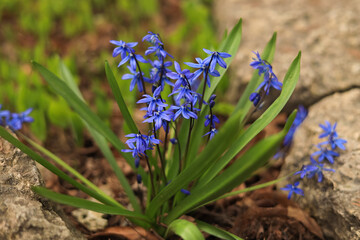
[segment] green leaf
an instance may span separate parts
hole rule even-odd
[[[133,158],[129,154],[125,154],[120,151],[126,147],[111,130],[111,129],[104,124],[97,115],[95,115],[83,101],[59,78],[41,65],[33,61],[32,63],[35,69],[38,70],[50,86],[69,103],[69,104],[80,116],[86,122],[99,133],[110,141],[113,145],[126,160],[133,169],[135,169]]]
[[[31,189],[38,194],[51,200],[58,203],[79,208],[83,208],[89,210],[106,214],[120,215],[131,218],[136,218],[147,222],[148,224],[153,222],[145,215],[130,211],[117,207],[109,206],[94,202],[80,198],[57,193],[47,189],[43,187],[38,186]]]
[[[241,240],[243,239],[231,233],[216,227],[202,221],[198,220],[196,220],[196,223],[199,229],[207,233],[220,239],[229,240]]]
[[[296,85],[300,71],[300,62],[301,54],[300,52],[292,63],[285,77],[283,89],[280,95],[270,107],[234,142],[230,148],[221,159],[221,161],[216,163],[212,168],[213,174],[217,171],[221,171],[226,164],[252,139],[267,125],[274,119],[284,106],[290,97]],[[201,153],[197,158],[168,185],[163,189],[159,193],[152,201],[148,208],[148,212],[149,216],[153,216],[163,203],[170,198],[182,188],[186,187],[190,182],[196,179],[204,173],[205,170],[215,162],[218,156],[211,156],[209,157]],[[218,166],[222,166],[219,169],[214,166]]]
[[[203,105],[202,109],[193,129],[191,141],[191,144],[189,148],[189,152],[187,156],[186,163],[186,167],[190,163],[193,158],[194,160],[199,148],[203,138],[205,126],[204,127],[205,117],[208,113],[207,106]],[[219,52],[226,52],[232,55],[232,57],[224,59],[228,66],[230,65],[236,54],[240,45],[241,40],[242,36],[242,19],[240,19],[227,37],[220,45]],[[211,87],[208,89],[206,89],[204,100],[207,101],[214,92],[217,86],[222,79],[227,69],[216,67],[220,74],[220,77],[211,79]],[[203,87],[204,82],[199,86],[199,92]]]
[[[229,191],[240,184],[253,174],[253,172],[262,166],[278,151],[278,147],[289,130],[297,112],[294,112],[289,119],[283,130],[279,133],[264,139],[259,142],[238,159],[231,164],[228,168],[210,182],[201,187],[197,186],[191,190],[191,194],[172,210],[165,219],[165,223],[170,222],[174,219],[191,210],[211,201],[215,201],[220,196]]]
[[[296,85],[297,81],[299,77],[300,69],[300,58],[301,54],[299,54],[292,63],[284,79],[284,85],[280,95],[268,109],[233,143],[230,148],[219,161],[208,170],[206,174],[203,178],[206,182],[216,176],[231,160],[242,148],[274,119],[278,114],[284,106],[290,97]],[[207,155],[204,156],[200,155],[201,160],[210,157]],[[204,183],[202,181],[199,185]]]
[[[239,19],[238,23],[234,26],[232,30],[225,40],[221,42],[218,52],[226,52],[232,55],[232,57],[224,59],[224,60],[228,66],[230,65],[236,54],[240,45],[241,40],[242,36],[242,19]],[[204,98],[206,102],[214,92],[217,86],[221,80],[228,68],[224,69],[225,68],[216,67],[220,74],[220,77],[212,79],[210,88],[206,90]]]
[[[105,68],[106,74],[108,81],[121,112],[128,126],[133,133],[137,133],[138,129],[132,117],[131,116],[129,111],[124,100],[121,92],[114,75],[109,65],[108,61],[105,61]]]
[[[84,120],[82,120],[84,124],[87,128],[103,154],[110,165],[114,171],[131,203],[135,211],[141,212],[141,208],[133,191],[127,179],[117,164],[116,160],[111,151],[109,147],[105,138],[100,134]],[[77,96],[79,99],[85,103],[85,101],[72,76],[70,72],[62,61],[60,61],[60,67],[65,82],[69,87]],[[146,184],[146,181],[143,182]]]
[[[183,219],[177,219],[169,224],[165,237],[166,238],[171,234],[169,233],[174,233],[179,236],[183,238],[181,239],[188,240],[192,240],[197,239],[195,240],[200,240],[204,239],[204,237],[197,226],[193,223]]]
[[[120,204],[116,204],[112,201],[98,193],[77,182],[77,181],[70,177],[62,171],[52,164],[47,161],[28,147],[22,143],[5,130],[3,127],[0,127],[0,136],[2,137],[9,142],[26,154],[31,158],[64,180],[68,182],[77,188],[101,202],[102,202],[109,205],[116,206],[121,206]]]

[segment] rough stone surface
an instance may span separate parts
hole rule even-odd
[[[31,186],[43,185],[42,179],[34,161],[28,157],[9,143],[0,137],[0,239],[5,240],[21,240],[19,239],[34,240],[46,239],[53,240],[70,240],[85,239],[82,235],[66,223],[60,211],[55,211],[55,207],[49,202],[36,196],[31,190]]]
[[[86,209],[76,209],[71,213],[77,220],[80,223],[84,226],[89,230],[92,231],[96,231],[103,230],[108,224],[108,220],[107,220],[103,218],[104,214],[96,212],[91,211]]]
[[[302,165],[309,164],[309,158],[310,154],[317,150],[316,145],[322,141],[317,137],[323,130],[317,125],[327,120],[333,123],[337,122],[337,130],[339,137],[347,140],[346,147],[346,151],[341,152],[340,157],[336,158],[334,165],[326,164],[327,167],[334,168],[336,172],[324,172],[324,181],[318,184],[317,179],[304,179],[300,186],[304,189],[305,197],[295,197],[295,199],[303,208],[308,210],[316,219],[319,224],[322,228],[327,239],[337,239],[356,240],[360,239],[360,132],[360,89],[354,89],[344,93],[338,93],[325,98],[310,108],[308,117],[296,133],[294,140],[294,144],[281,173],[284,176],[296,170],[301,169]],[[294,182],[296,177],[294,177],[288,182],[281,183],[281,187],[286,184]]]
[[[302,50],[301,72],[299,82],[294,94],[288,104],[287,109],[292,109],[300,103],[304,105],[309,106],[323,97],[338,91],[343,91],[355,86],[360,86],[359,76],[360,72],[360,5],[358,0],[346,0],[342,1],[330,0],[294,0],[290,1],[276,0],[215,0],[213,11],[220,34],[222,35],[225,29],[231,29],[239,19],[243,17],[243,35],[240,49],[230,69],[233,76],[231,81],[230,92],[227,96],[229,101],[237,101],[246,84],[251,79],[253,69],[249,66],[253,56],[252,51],[262,51],[274,32],[277,31],[277,44],[273,68],[281,82],[291,62],[296,56],[299,50]]]

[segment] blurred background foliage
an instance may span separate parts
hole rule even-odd
[[[110,124],[113,110],[113,102],[111,98],[111,92],[107,84],[104,71],[104,61],[108,59],[117,75],[119,85],[123,89],[128,89],[130,81],[121,81],[121,75],[126,72],[126,68],[115,69],[119,59],[114,60],[111,55],[114,47],[108,41],[112,39],[141,42],[142,37],[149,31],[157,32],[161,35],[167,49],[179,62],[194,61],[195,57],[205,57],[202,48],[216,49],[218,42],[211,17],[211,0],[106,0],[77,1],[71,0],[52,1],[48,0],[27,1],[17,0],[0,0],[0,40],[1,44],[0,53],[0,101],[6,109],[16,112],[23,111],[30,107],[34,108],[32,115],[36,120],[31,126],[31,131],[39,140],[44,141],[48,135],[48,130],[53,127],[57,128],[70,129],[81,146],[82,142],[82,123],[72,112],[65,101],[54,94],[44,83],[38,73],[32,71],[30,60],[34,59],[61,77],[60,59],[65,63],[78,84],[87,101],[98,115]],[[135,106],[136,94],[123,91],[127,102],[130,106]],[[149,45],[140,43],[136,49],[141,55]],[[228,79],[220,86],[221,92],[226,91]]]

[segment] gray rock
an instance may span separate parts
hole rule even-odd
[[[308,107],[323,97],[338,91],[344,91],[355,86],[360,86],[359,76],[360,72],[360,40],[359,36],[360,28],[360,5],[358,0],[347,0],[343,1],[329,0],[294,0],[290,1],[276,0],[215,0],[213,9],[216,23],[221,36],[225,29],[231,29],[239,19],[243,17],[243,35],[240,49],[230,69],[232,76],[227,99],[233,102],[237,100],[252,75],[253,70],[249,65],[253,56],[252,51],[262,51],[274,32],[277,31],[277,46],[273,64],[273,68],[281,82],[291,62],[296,56],[299,50],[302,50],[301,73],[298,85],[286,109],[291,110],[300,103]]]
[[[34,161],[28,157],[18,149],[0,137],[0,239],[7,240],[17,240],[24,239],[28,240],[53,239],[70,240],[85,239],[83,236],[67,223],[59,210],[56,210],[55,206],[48,201],[40,198],[31,191],[32,186],[44,185]]]
[[[305,197],[296,197],[294,198],[303,208],[308,210],[315,218],[322,228],[327,239],[337,239],[356,240],[360,239],[360,140],[360,124],[359,120],[360,112],[360,89],[354,89],[344,93],[337,93],[325,98],[310,108],[308,116],[295,135],[293,147],[282,169],[281,177],[300,169],[303,165],[310,164],[309,155],[318,149],[314,146],[323,141],[317,137],[323,130],[317,125],[322,123],[326,120],[333,124],[337,122],[337,130],[339,137],[347,140],[346,146],[346,150],[341,152],[333,165],[326,163],[324,167],[334,168],[336,172],[324,172],[324,181],[318,184],[317,179],[305,179],[301,181],[301,187],[305,193]],[[282,182],[279,187],[289,183],[293,183],[298,177],[293,176],[288,182]]]

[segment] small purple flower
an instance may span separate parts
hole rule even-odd
[[[12,113],[11,115],[11,119],[10,119],[7,121],[7,125],[12,129],[16,131],[16,130],[20,130],[22,128],[22,124],[27,122],[30,123],[34,121],[34,119],[28,115],[32,112],[33,108],[30,108],[19,114],[17,113]]]
[[[163,64],[160,61],[156,60],[154,61],[149,61],[151,64],[153,68],[150,70],[150,74],[152,81],[152,83],[159,82],[160,80],[160,76],[162,76],[161,83],[162,91],[164,88],[164,84],[166,83],[171,86],[175,86],[174,85],[167,77],[166,74],[172,71],[167,68],[168,67],[172,65],[172,62],[168,61]]]
[[[140,174],[137,174],[137,183],[140,184],[142,183],[142,178]]]
[[[151,123],[155,122],[155,130],[157,130],[161,128],[162,125],[166,130],[166,126],[167,122],[170,122],[172,118],[172,112],[168,110],[164,111],[156,111],[150,114],[150,112],[147,117],[143,122],[147,122]]]
[[[178,62],[174,61],[174,65],[176,72],[167,73],[166,75],[170,78],[173,79],[177,80],[174,86],[173,91],[176,91],[181,85],[186,86],[188,85],[188,81],[193,77],[193,74],[187,69],[182,70]]]
[[[167,55],[168,56],[172,58],[175,58],[166,51],[164,49],[163,45],[155,45],[157,46],[152,46],[148,48],[149,49],[145,51],[145,54],[146,56],[150,54],[155,53],[155,57],[156,56],[161,60],[165,59]]]
[[[192,119],[197,119],[197,116],[195,112],[192,112],[195,111],[200,111],[200,109],[194,108],[193,107],[193,111],[191,111],[190,107],[185,106],[187,105],[183,105],[181,106],[171,106],[169,110],[177,110],[174,115],[173,120],[174,122],[181,114],[185,119],[194,118]]]
[[[204,124],[206,128],[209,124],[211,124],[211,127],[214,128],[215,128],[215,123],[220,123],[219,119],[214,115],[208,114],[210,115],[207,115],[205,116],[206,120]]]
[[[145,140],[147,137],[147,136],[140,133],[137,134],[133,133],[125,136],[125,137],[129,138],[133,138],[127,140],[126,143],[129,147],[131,149],[137,149],[137,150],[140,154],[145,152],[147,149],[147,144]]]
[[[203,49],[203,51],[207,53],[212,55],[206,58],[205,58],[203,62],[207,64],[210,64],[210,72],[214,72],[216,65],[217,64],[218,64],[223,68],[227,68],[227,66],[225,62],[222,58],[227,58],[231,57],[231,55],[225,52],[221,52],[211,51],[207,49]]]
[[[252,103],[253,101],[253,105],[256,107],[258,104],[260,100],[260,98],[261,98],[259,93],[255,92],[253,93],[251,93],[249,99]]]
[[[142,41],[146,41],[153,45],[163,45],[163,44],[160,39],[159,34],[156,34],[150,31],[149,31],[147,35],[143,37]]]
[[[132,74],[124,74],[122,78],[123,80],[132,79],[131,83],[130,84],[130,90],[131,92],[134,88],[136,84],[138,87],[139,92],[144,92],[144,87],[141,78],[140,73],[128,66],[128,68]],[[147,78],[146,77],[142,76],[143,80],[147,82],[151,81]],[[143,75],[143,73],[141,74]]]
[[[258,75],[259,73],[259,76],[263,74],[264,73],[268,72],[272,72],[272,66],[266,62],[267,61],[261,59],[260,54],[257,52],[253,52],[256,56],[257,57],[252,59],[255,60],[251,62],[250,65],[253,68],[259,70]]]
[[[130,66],[132,70],[136,71],[137,67],[137,61],[144,63],[147,63],[147,61],[140,55],[133,53],[129,53],[126,57],[122,59],[122,61],[118,64],[118,68],[119,67],[124,64],[128,61],[130,60]]]
[[[282,188],[279,189],[286,191],[289,191],[288,198],[289,200],[293,194],[296,194],[304,196],[304,193],[302,189],[296,187],[300,184],[299,182],[295,182],[292,186],[292,184],[287,184],[286,187]]]
[[[210,131],[203,135],[203,137],[207,135],[210,135],[210,140],[214,137],[217,132],[218,132],[216,128],[212,128]]]
[[[323,171],[328,171],[335,172],[335,170],[330,168],[324,168],[324,164],[321,164],[319,163],[310,156],[311,163],[312,163],[311,165],[307,165],[307,172],[309,172],[305,175],[309,178],[311,178],[315,176],[316,174],[318,177],[318,182],[321,182],[323,179]]]
[[[283,144],[285,146],[289,146],[291,143],[293,139],[294,134],[296,130],[306,118],[308,113],[306,109],[301,105],[298,107],[298,111],[294,120],[293,123],[284,139]]]
[[[139,103],[144,103],[148,104],[147,112],[152,112],[157,110],[157,106],[160,107],[164,108],[168,106],[168,105],[164,103],[166,101],[161,99],[153,97],[147,94],[144,94],[143,97],[145,97],[136,102]]]
[[[182,99],[185,99],[186,102],[193,102],[193,96],[195,93],[195,92],[190,90],[188,86],[184,87],[181,87],[177,90],[168,95],[170,96],[176,94],[178,94],[175,99],[176,102],[179,102],[181,98]]]
[[[324,148],[320,146],[317,146],[320,150],[313,153],[312,156],[316,156],[319,155],[318,161],[321,162],[325,159],[327,159],[332,165],[334,162],[334,157],[336,157],[340,156],[340,154],[331,150],[328,150],[326,147]]]
[[[318,136],[320,137],[318,138],[322,138],[330,136],[333,137],[337,137],[338,135],[335,129],[336,129],[337,123],[336,123],[332,126],[330,122],[329,121],[325,121],[325,125],[321,124],[318,125],[323,129],[324,132]]]
[[[151,136],[147,136],[145,140],[146,140],[147,148],[148,150],[152,150],[154,146],[160,144],[161,140],[157,139],[156,139],[154,135],[149,135]]]
[[[217,70],[211,71],[208,70],[209,66],[209,63],[204,61],[200,58],[196,58],[196,60],[198,63],[185,62],[185,64],[193,68],[200,68],[194,72],[194,74],[193,79],[196,80],[202,73],[204,78],[205,78],[207,70],[208,72],[206,82],[210,88],[211,83],[210,82],[210,75],[217,77],[221,76],[220,75],[220,74]]]
[[[189,191],[185,189],[183,189],[179,190],[184,194],[186,195],[190,195],[191,194],[190,191]]]
[[[11,111],[6,110],[2,110],[1,112],[2,105],[0,103],[0,125],[4,125],[9,121],[11,113],[9,112]]]
[[[119,54],[121,55],[121,59],[124,59],[128,53],[133,53],[135,52],[133,48],[134,47],[138,44],[137,42],[133,42],[127,43],[121,40],[119,41],[114,40],[110,40],[110,44],[111,43],[118,46],[120,47],[116,47],[113,51],[113,55],[111,56],[115,57],[119,55]]]
[[[319,139],[320,138],[328,137],[328,140],[324,142],[319,144],[320,145],[329,144],[333,150],[334,149],[337,148],[337,147],[343,150],[345,150],[346,149],[344,145],[342,145],[348,142],[344,139],[338,138],[338,135],[335,129],[336,129],[337,123],[335,123],[332,127],[330,123],[331,122],[325,121],[326,126],[321,124],[319,125],[324,131],[323,133],[319,135]]]

